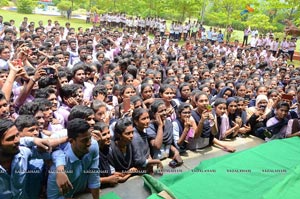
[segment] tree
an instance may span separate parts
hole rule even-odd
[[[6,0],[1,0],[0,3],[0,7],[7,6],[9,5],[8,1]]]
[[[283,14],[283,12],[286,8],[287,10],[287,5],[284,1],[278,0],[267,0],[262,2],[261,2],[259,10],[262,12],[260,13],[264,13],[270,16],[270,22],[272,23],[274,20],[275,22],[277,21],[276,19],[279,15]],[[285,15],[284,18],[286,17]]]
[[[255,27],[260,31],[258,32],[263,32],[265,33],[269,31],[270,30],[274,31],[275,29],[276,31],[276,27],[271,24],[270,21],[269,17],[264,14],[255,14],[248,18],[249,19],[245,22],[244,23],[246,26]]]
[[[37,1],[31,0],[17,0],[16,4],[17,6],[17,12],[26,14],[30,14],[32,13],[34,9],[37,4]]]
[[[200,10],[201,2],[197,0],[178,0],[174,1],[174,11],[176,11],[180,13],[180,21],[185,21],[186,17],[190,18],[194,16],[197,16]]]
[[[225,27],[231,24],[235,19],[240,18],[240,12],[246,7],[247,3],[245,0],[241,0],[233,2],[232,0],[213,0],[213,4],[212,9],[209,15],[210,17],[217,16],[222,18],[218,18],[217,21],[222,21],[222,26]]]
[[[57,4],[57,8],[61,11],[61,15],[64,16],[65,16],[67,11],[72,7],[72,3],[69,1],[64,0],[62,1],[61,2]]]
[[[207,2],[204,0],[202,0],[202,4],[200,14],[200,18],[201,24],[203,24],[204,16],[205,18],[205,13],[207,6]]]

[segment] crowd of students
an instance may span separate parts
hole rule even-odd
[[[82,192],[91,191],[93,198],[99,198],[99,188],[103,188],[124,182],[133,175],[160,172],[163,167],[161,160],[169,158],[169,167],[180,167],[183,163],[181,156],[186,155],[188,150],[196,150],[216,145],[229,153],[237,150],[229,143],[237,137],[255,136],[267,141],[300,135],[300,127],[298,119],[300,115],[300,70],[292,64],[287,64],[287,57],[282,53],[277,57],[273,57],[273,51],[267,46],[253,47],[246,45],[242,48],[237,41],[232,44],[202,38],[197,35],[193,37],[187,36],[183,45],[157,31],[152,39],[147,32],[139,33],[135,30],[108,30],[106,26],[94,26],[88,29],[79,28],[75,30],[68,22],[64,26],[50,20],[44,25],[42,21],[37,25],[26,17],[19,28],[0,17],[0,141],[0,198],[71,198]]]

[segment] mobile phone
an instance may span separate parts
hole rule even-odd
[[[283,99],[292,101],[293,100],[293,96],[288,94],[282,94],[281,98]]]
[[[113,95],[108,95],[107,98],[108,99],[107,102],[112,102],[113,100]]]
[[[130,98],[124,98],[123,101],[123,105],[124,113],[128,112],[128,111],[130,108]]]
[[[245,95],[244,99],[248,101],[250,101],[250,95]]]
[[[265,105],[261,105],[259,108],[259,109],[264,111],[265,110],[267,106]]]
[[[212,110],[212,106],[211,105],[207,105],[206,108],[209,112],[210,111]]]
[[[46,70],[47,75],[54,75],[55,74],[55,70],[52,68],[44,68],[45,72]]]
[[[23,63],[21,59],[15,59],[11,62],[14,66],[19,67],[23,67]]]

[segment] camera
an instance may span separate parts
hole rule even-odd
[[[45,72],[46,70],[47,75],[54,75],[55,74],[55,70],[52,68],[44,68]]]

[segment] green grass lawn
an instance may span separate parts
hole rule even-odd
[[[298,68],[300,67],[300,61],[296,60],[294,60],[292,64],[296,65],[294,66]],[[292,62],[287,62],[290,64]]]
[[[4,16],[3,17],[3,21],[9,21],[10,19],[14,19],[15,21],[16,26],[19,26],[23,20],[24,16],[28,17],[28,21],[31,22],[35,22],[35,24],[38,24],[38,21],[42,20],[46,26],[48,18],[49,19],[53,20],[51,21],[53,22],[57,20],[60,24],[64,26],[65,23],[69,21],[71,23],[71,27],[73,27],[77,29],[79,27],[87,28],[91,27],[91,24],[87,24],[86,25],[85,20],[75,19],[67,20],[67,18],[60,16],[50,16],[35,14],[22,14],[15,12],[11,11],[1,10],[0,15]]]

